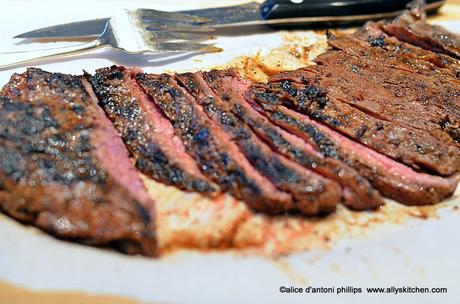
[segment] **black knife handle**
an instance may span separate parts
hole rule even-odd
[[[362,15],[392,12],[405,9],[407,4],[412,0],[266,0],[261,6],[261,14],[264,19],[278,19],[283,18],[306,17],[336,16],[347,15]],[[445,1],[435,0],[424,0],[428,4],[438,2],[441,4]]]

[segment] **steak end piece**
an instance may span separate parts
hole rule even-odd
[[[368,24],[365,29],[352,36],[346,36],[328,42],[333,49],[319,56],[315,60],[319,65],[312,66],[304,69],[305,74],[309,74],[316,82],[328,88],[330,94],[360,110],[378,118],[409,126],[430,133],[448,145],[460,142],[460,107],[459,109],[460,81],[456,78],[456,74],[460,69],[460,65],[456,64],[454,59],[401,42],[394,38],[377,32],[376,25]],[[373,39],[381,38],[382,46],[374,46]]]
[[[48,72],[37,69],[29,69],[24,74],[14,75],[2,91],[0,101],[0,207],[4,212],[21,221],[32,224],[60,238],[98,246],[113,246],[126,253],[153,256],[157,254],[154,205],[130,160],[118,134],[99,107],[89,84],[80,77]]]

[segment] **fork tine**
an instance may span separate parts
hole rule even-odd
[[[180,32],[158,31],[151,31],[149,32],[150,38],[151,40],[156,41],[180,40],[195,41],[203,41],[213,39],[216,37],[202,33],[188,33]]]
[[[199,25],[188,23],[183,23],[176,21],[171,21],[171,22],[164,20],[144,20],[143,24],[146,29],[151,31],[156,30],[161,30],[173,32],[211,32],[215,31],[215,29],[207,26]]]
[[[211,45],[199,43],[181,42],[166,42],[162,43],[155,43],[154,45],[156,50],[160,51],[161,52],[218,52],[222,51],[222,49]]]
[[[141,14],[143,18],[154,19],[163,19],[167,20],[184,21],[199,23],[206,23],[210,21],[209,19],[199,17],[187,14],[180,13],[174,12],[169,12],[159,11],[151,9],[138,9],[138,10]]]

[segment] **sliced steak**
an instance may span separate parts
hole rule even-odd
[[[433,91],[439,93],[444,99],[446,103],[451,103],[454,99],[457,105],[460,105],[459,94],[460,79],[457,76],[460,69],[460,60],[456,60],[447,56],[418,48],[405,43],[400,42],[393,37],[389,37],[384,35],[375,37],[365,32],[358,35],[343,37],[327,41],[333,50],[322,54],[314,61],[320,64],[333,64],[341,63],[341,65],[354,66],[354,73],[366,75],[356,65],[356,60],[362,60],[361,65],[370,70],[378,70],[391,72],[391,75],[398,75],[411,76],[411,80],[416,83],[423,82],[417,86],[414,86],[414,91],[418,93],[425,89],[429,94]],[[340,62],[336,56],[343,56],[343,53],[347,54]],[[355,61],[345,62],[355,57]],[[384,85],[383,78],[380,83]],[[451,99],[447,93],[452,94]],[[339,50],[344,53],[333,51]]]
[[[252,92],[249,97],[258,102],[263,109],[263,113],[273,122],[310,143],[325,157],[341,160],[354,168],[361,174],[370,181],[373,186],[383,195],[405,204],[412,205],[434,204],[452,195],[458,182],[455,178],[444,178],[415,171],[409,167],[393,160],[361,144],[351,140],[330,128],[300,113],[294,111],[283,106],[277,95],[263,90],[259,87]]]
[[[276,153],[253,133],[251,129],[245,125],[245,122],[240,120],[231,113],[231,105],[242,98],[241,93],[225,85],[228,75],[234,75],[231,71],[212,71],[208,73],[200,73],[180,75],[176,76],[219,127],[230,135],[232,139],[236,142],[244,154],[257,170],[272,181],[278,188],[293,195],[294,203],[292,209],[310,215],[328,213],[334,210],[340,198],[341,192],[337,184],[312,172]]]
[[[452,174],[460,169],[460,151],[457,146],[444,144],[442,141],[423,131],[386,121],[370,115],[328,94],[327,89],[314,83],[314,79],[305,77],[301,78],[302,83],[294,82],[275,76],[268,86],[268,90],[278,94],[283,104],[298,111],[308,115],[313,118],[379,152],[414,167],[436,172],[443,175]]]
[[[334,69],[340,68],[346,70],[356,81],[367,80],[367,84],[373,83],[388,92],[387,97],[387,111],[392,111],[398,113],[402,117],[406,115],[411,116],[419,114],[418,119],[420,121],[417,126],[424,122],[430,122],[438,125],[434,130],[446,132],[453,140],[460,141],[460,82],[452,78],[440,75],[436,77],[432,76],[428,77],[419,73],[397,69],[375,62],[377,60],[367,60],[363,58],[356,58],[339,51],[331,51],[319,56],[316,60],[321,64],[326,65]]]
[[[432,76],[449,76],[446,78],[456,78],[460,81],[460,60],[451,57],[447,55],[430,51],[399,40],[396,37],[390,36],[381,29],[385,22],[368,22],[360,29],[351,35],[342,36],[334,40],[332,39],[328,40],[329,45],[332,47],[362,58],[368,56],[376,59],[379,63],[409,71],[414,71],[420,74]],[[443,79],[439,81],[452,81],[452,79]]]
[[[210,180],[201,173],[195,160],[185,152],[185,148],[179,138],[175,136],[174,129],[171,123],[151,100],[137,85],[133,79],[139,70],[113,66],[98,70],[94,76],[88,76],[101,105],[117,129],[135,160],[136,167],[144,174],[168,185],[172,185],[186,191],[195,191],[207,194],[216,192],[217,188]]]
[[[428,131],[434,132],[436,136],[446,137],[445,133],[455,141],[460,141],[460,80],[455,78],[460,65],[453,63],[453,59],[449,62],[432,52],[406,46],[407,44],[396,44],[391,38],[368,36],[367,41],[353,37],[347,37],[329,41],[330,45],[341,51],[330,51],[318,57],[316,62],[328,66],[323,68],[312,67],[312,69],[325,77],[344,82],[352,83],[337,87],[346,94],[349,90],[355,95],[347,100],[358,100],[357,104],[365,109],[368,102],[372,108],[377,104],[385,105],[376,111],[385,114],[387,119],[394,119]],[[361,87],[361,91],[370,92],[360,99],[360,91],[352,92]],[[442,65],[452,67],[452,70],[446,69]],[[375,90],[376,94],[368,94]],[[377,44],[374,39],[379,39]],[[346,74],[342,78],[341,73]]]
[[[274,150],[305,167],[340,183],[343,187],[343,196],[344,204],[353,209],[360,210],[374,208],[382,204],[381,198],[365,179],[358,174],[354,169],[337,160],[324,158],[310,145],[300,138],[289,133],[270,122],[266,117],[259,113],[243,98],[233,98],[223,103],[206,87],[201,73],[177,75],[178,81],[183,85],[199,100],[208,106],[208,112],[217,119],[225,117],[224,121],[232,120],[239,121],[240,125],[245,123],[265,142]],[[228,92],[229,88],[239,88],[239,95],[245,95],[250,83],[236,75],[232,70],[219,72],[219,86]],[[227,110],[218,112],[218,108]]]
[[[154,102],[170,120],[174,126],[176,134],[181,138],[187,151],[198,163],[202,172],[211,178],[225,190],[229,191],[232,195],[243,200],[254,210],[270,213],[281,213],[290,210],[292,206],[292,196],[277,189],[272,182],[260,174],[249,162],[229,136],[224,132],[207,116],[203,110],[176,82],[171,75],[164,74],[158,75],[138,74],[136,78],[141,87],[149,94]]]
[[[289,80],[301,83],[310,83],[327,89],[329,97],[346,103],[378,119],[396,123],[430,133],[447,145],[457,145],[457,140],[460,140],[460,134],[459,130],[460,120],[444,107],[439,107],[436,103],[437,95],[427,96],[422,92],[417,96],[404,97],[399,95],[402,90],[395,92],[391,92],[381,85],[368,77],[361,70],[358,64],[354,68],[347,65],[330,64],[312,66],[298,71],[281,73],[275,76],[277,80]]]
[[[4,212],[21,221],[33,224],[60,238],[69,239],[87,244],[115,246],[126,253],[140,253],[152,256],[156,254],[155,215],[153,202],[148,195],[140,178],[129,160],[127,152],[118,134],[99,107],[88,83],[80,77],[47,72],[37,69],[29,69],[22,75],[14,75],[9,83],[1,92],[0,107],[0,207]]]
[[[460,38],[459,36],[448,31],[443,27],[435,25],[431,25],[426,22],[426,15],[424,14],[422,4],[419,3],[410,10],[405,11],[402,15],[387,23],[382,27],[385,32],[398,38],[398,39],[420,47],[426,49],[446,54],[455,58],[460,59]]]

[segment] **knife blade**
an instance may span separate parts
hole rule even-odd
[[[100,19],[96,19],[76,22],[47,27],[23,33],[13,37],[14,38],[61,38],[90,37],[97,36],[101,35],[110,19],[111,18],[102,18]]]
[[[359,23],[369,20],[375,20],[394,17],[404,9],[411,0],[279,0],[268,0],[262,3],[253,2],[241,5],[184,11],[180,12],[208,19],[207,25],[218,28],[265,25],[288,26],[296,25],[309,26],[322,26],[343,25]],[[61,38],[90,37],[102,34],[110,17],[51,26],[16,35],[14,38]],[[434,12],[444,4],[446,0],[426,0],[426,9],[428,13]]]

